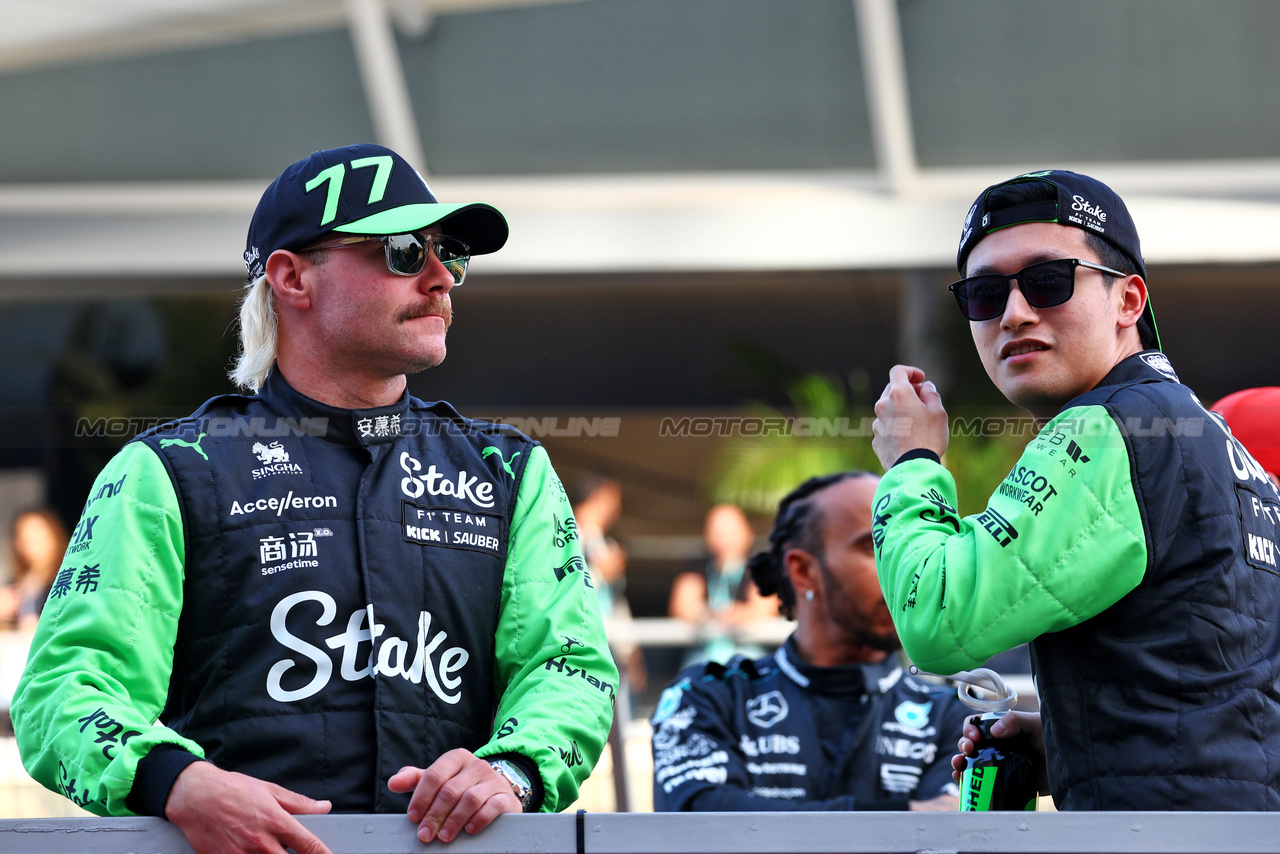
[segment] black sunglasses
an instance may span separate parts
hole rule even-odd
[[[425,234],[420,231],[402,234],[379,236],[355,236],[308,247],[305,251],[314,251],[347,248],[371,241],[379,241],[384,245],[386,265],[389,271],[397,275],[412,276],[421,273],[426,264],[428,250],[432,251],[452,277],[455,285],[459,285],[463,282],[469,261],[470,249],[464,242],[447,236]]]
[[[1004,313],[1011,288],[1009,280],[1017,280],[1023,296],[1030,305],[1037,308],[1047,308],[1063,304],[1070,299],[1074,291],[1075,267],[1087,267],[1119,278],[1129,275],[1098,264],[1076,259],[1059,259],[1031,264],[1014,274],[1007,275],[991,273],[966,278],[947,286],[955,297],[962,314],[970,321],[983,321],[996,318]]]

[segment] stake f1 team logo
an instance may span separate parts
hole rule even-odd
[[[480,480],[480,476],[470,476],[466,470],[459,470],[455,479],[438,470],[433,463],[424,472],[422,463],[407,452],[401,452],[399,463],[407,476],[401,479],[401,490],[408,498],[416,499],[424,495],[437,496],[450,496],[486,509],[494,507],[495,501],[493,495],[494,483]]]
[[[772,727],[786,718],[789,712],[789,707],[785,699],[779,691],[775,690],[751,699],[747,701],[746,706],[748,720],[755,725],[767,728]]]

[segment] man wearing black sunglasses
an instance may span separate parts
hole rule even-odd
[[[264,193],[250,225],[245,261],[250,275],[240,315],[242,352],[231,377],[253,394],[216,397],[191,416],[142,435],[118,453],[94,486],[12,706],[23,761],[34,776],[99,815],[163,815],[180,826],[195,851],[283,850],[322,854],[328,849],[293,816],[334,812],[406,812],[424,843],[479,831],[502,812],[561,810],[574,800],[609,732],[617,678],[564,489],[540,446],[512,428],[464,418],[445,402],[427,404],[407,394],[407,375],[441,363],[451,316],[451,290],[463,283],[470,256],[498,251],[507,239],[507,221],[488,204],[440,205],[411,165],[380,145],[358,145],[317,152],[289,167]]]
[[[957,260],[963,279],[951,286],[988,374],[1010,401],[1030,412],[1041,429],[980,514],[963,518],[956,512],[955,483],[939,461],[948,444],[948,420],[937,391],[918,368],[897,365],[877,406],[874,447],[887,472],[877,490],[874,525],[879,577],[905,651],[923,669],[944,674],[978,666],[997,653],[1029,641],[1040,694],[1050,788],[1059,809],[1208,810],[1280,810],[1280,693],[1280,573],[1274,544],[1280,540],[1280,496],[1261,467],[1183,384],[1160,349],[1136,228],[1121,199],[1101,182],[1069,171],[1026,174],[984,190],[966,218]]]

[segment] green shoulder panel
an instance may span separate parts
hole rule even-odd
[[[560,811],[575,801],[580,783],[588,776],[605,744],[611,723],[618,676],[606,639],[601,616],[581,548],[569,501],[543,447],[534,447],[522,478],[512,522],[495,647],[494,681],[500,698],[493,738],[476,752],[479,757],[516,752],[536,762],[545,788],[542,811]]]
[[[23,763],[34,779],[99,815],[131,815],[124,803],[132,786],[138,760],[159,743],[175,743],[202,757],[200,746],[155,723],[166,701],[183,587],[184,545],[181,517],[169,474],[152,449],[139,441],[126,446],[99,475],[74,532],[31,645],[28,662],[13,699],[12,718]]]
[[[873,527],[879,579],[907,655],[924,670],[944,674],[981,665],[993,655],[1046,633],[1072,627],[1102,612],[1139,584],[1147,568],[1146,539],[1133,487],[1127,447],[1117,425],[1103,406],[1067,409],[1042,429],[978,515],[958,518],[954,482],[944,467],[926,459],[894,465],[881,481],[875,497]]]

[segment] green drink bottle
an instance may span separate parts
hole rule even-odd
[[[966,766],[961,779],[960,811],[1016,810],[1021,811],[1035,811],[1037,802],[1038,791],[1037,757],[1028,737],[1024,732],[1008,738],[995,738],[990,731],[991,725],[1002,716],[1002,712],[990,712],[968,719],[982,732],[975,754],[966,758]]]

